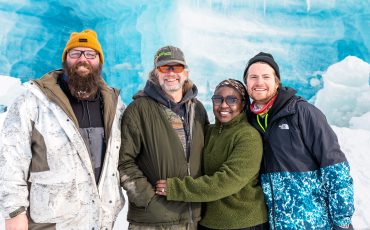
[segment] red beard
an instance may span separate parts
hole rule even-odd
[[[68,86],[72,95],[79,100],[85,100],[95,98],[97,92],[99,87],[98,88],[99,83],[102,79],[100,74],[101,74],[102,65],[100,64],[95,70],[90,64],[85,62],[81,63],[77,63],[69,67],[66,62],[62,65],[64,70],[68,76]],[[82,66],[89,70],[88,74],[81,76],[78,72],[78,68]]]

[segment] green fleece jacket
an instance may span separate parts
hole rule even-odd
[[[190,202],[207,202],[202,219],[200,224],[209,228],[218,229],[233,229],[249,227],[267,222],[267,213],[263,196],[258,177],[262,155],[262,143],[260,135],[247,121],[243,112],[228,123],[222,124],[217,121],[215,125],[210,125],[207,130],[204,157],[204,165],[205,175],[196,179],[189,177],[183,179],[175,178],[171,178],[167,179],[167,200],[183,201]]]

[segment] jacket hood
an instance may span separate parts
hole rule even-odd
[[[269,112],[270,116],[272,116],[276,114],[283,109],[293,96],[294,98],[297,92],[293,88],[287,87],[282,87],[280,88],[279,88],[277,97]]]
[[[194,84],[192,88],[193,89],[188,90],[183,96],[183,97],[180,102],[176,103],[169,99],[161,88],[160,86],[149,80],[148,80],[145,85],[144,90],[141,90],[134,95],[133,98],[134,100],[140,97],[147,96],[169,108],[173,108],[181,105],[195,98],[198,92],[197,88]]]
[[[68,96],[64,92],[58,83],[58,78],[62,76],[64,70],[55,70],[46,74],[42,77],[33,81],[38,87],[46,96],[47,98],[55,103],[62,108],[67,115],[71,118],[78,128],[78,122],[76,117],[70,104]],[[105,131],[107,139],[109,138],[113,122],[116,113],[116,109],[119,99],[119,90],[114,88],[109,87],[102,79],[98,84],[100,91],[102,98],[103,96],[104,112],[104,123]]]
[[[57,69],[59,70],[54,70],[47,73],[40,78],[39,79],[31,80],[34,82],[39,86],[41,90],[45,93],[45,89],[54,90],[55,90],[55,87],[60,88],[58,87],[59,81],[58,83],[58,78],[63,78],[65,72],[61,69]],[[111,87],[107,85],[105,81],[102,79],[98,82],[98,86],[101,91],[112,92],[117,96],[119,96],[120,92],[120,90]]]

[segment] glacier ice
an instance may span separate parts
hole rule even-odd
[[[104,77],[112,85],[122,89],[122,96],[125,102],[129,103],[133,94],[142,86],[151,68],[155,51],[163,45],[172,44],[182,48],[189,63],[191,72],[190,76],[200,88],[200,97],[209,108],[211,90],[221,80],[228,77],[241,79],[244,67],[248,59],[261,50],[272,53],[280,65],[283,83],[297,88],[300,94],[309,99],[323,86],[322,72],[332,64],[342,60],[349,55],[355,56],[367,62],[370,62],[369,45],[370,4],[366,1],[346,1],[324,0],[314,1],[286,0],[282,1],[228,0],[151,1],[147,0],[131,1],[77,1],[73,0],[57,1],[18,0],[13,1],[0,0],[0,23],[2,27],[0,34],[0,74],[8,75],[20,78],[22,82],[39,77],[50,70],[60,68],[61,64],[61,54],[70,33],[93,27],[98,33],[106,58],[104,69]]]

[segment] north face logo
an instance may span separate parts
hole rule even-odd
[[[288,130],[289,129],[289,125],[287,124],[280,124],[279,127],[280,129],[284,129]]]

